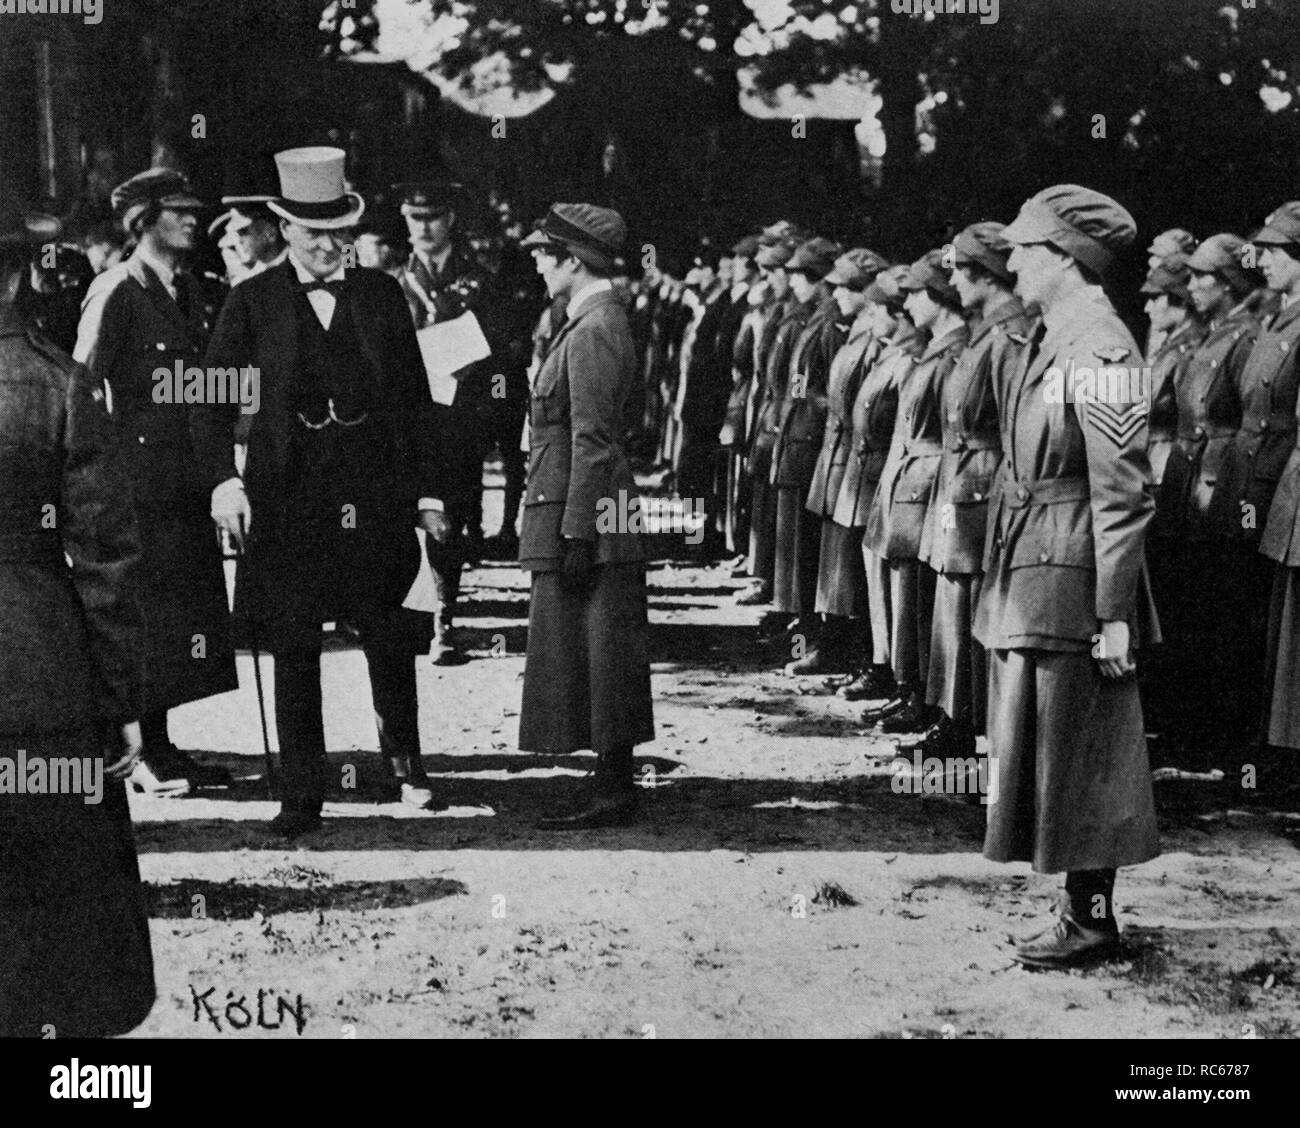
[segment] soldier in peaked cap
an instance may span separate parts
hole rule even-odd
[[[1252,759],[1264,744],[1286,750],[1282,760],[1262,756],[1259,785],[1275,793],[1297,781],[1294,752],[1300,748],[1300,710],[1297,706],[1296,674],[1300,667],[1300,642],[1295,611],[1298,564],[1297,515],[1300,511],[1300,457],[1297,453],[1297,389],[1300,382],[1300,202],[1291,201],[1274,210],[1253,240],[1268,287],[1281,296],[1281,311],[1264,322],[1241,376],[1242,425],[1227,452],[1210,510],[1211,529],[1229,539],[1247,577],[1258,572],[1243,560],[1258,535],[1259,559],[1272,563],[1272,591],[1265,631],[1261,632],[1258,610],[1238,604],[1243,616],[1233,626],[1245,625],[1250,636],[1243,643],[1242,665],[1232,667],[1242,682],[1254,676],[1263,643],[1262,702],[1247,692],[1247,705],[1262,706],[1263,731],[1255,729],[1255,718],[1242,710],[1239,727],[1247,742],[1242,759]],[[1257,514],[1256,529],[1248,528],[1247,514]]]
[[[139,523],[142,553],[138,596],[145,611],[149,652],[142,724],[145,752],[133,778],[136,786],[160,795],[181,796],[194,786],[229,784],[229,770],[199,763],[175,747],[167,731],[170,708],[237,688],[223,563],[208,513],[207,490],[197,474],[188,423],[195,406],[156,394],[161,385],[156,374],[199,364],[216,314],[183,264],[196,243],[198,201],[182,174],[157,167],[134,176],[113,190],[111,202],[124,229],[139,241],[130,259],[94,278],[85,301],[74,354],[106,388],[115,422],[119,453],[130,481]]]
[[[427,548],[440,603],[435,626],[434,664],[447,665],[464,662],[463,649],[454,627],[463,568],[482,554],[482,480],[494,391],[503,391],[517,403],[521,403],[523,371],[511,369],[513,377],[505,388],[493,387],[497,374],[506,375],[495,314],[496,292],[494,277],[479,261],[458,223],[465,198],[465,186],[442,177],[427,177],[394,185],[413,249],[401,282],[417,329],[473,313],[494,353],[457,373],[457,389],[451,405],[434,404],[437,433],[443,438],[448,471],[447,514],[453,533],[446,543],[431,543]],[[512,439],[517,444],[521,419]]]
[[[916,327],[929,337],[911,369],[901,378],[897,414],[890,450],[868,521],[864,544],[889,565],[891,615],[891,659],[896,683],[895,696],[878,709],[868,709],[863,720],[881,724],[885,732],[923,732],[936,718],[936,710],[926,702],[935,594],[935,572],[920,560],[925,521],[942,450],[941,391],[969,337],[958,291],[951,285],[942,250],[932,250],[913,264],[903,282],[906,307]]]
[[[1190,301],[1207,332],[1188,360],[1175,387],[1177,426],[1175,442],[1162,474],[1154,526],[1157,558],[1162,559],[1169,597],[1160,608],[1166,645],[1158,671],[1179,707],[1162,720],[1161,757],[1181,767],[1203,769],[1215,766],[1230,744],[1243,738],[1241,732],[1229,739],[1233,718],[1255,720],[1258,711],[1240,712],[1241,686],[1225,683],[1221,672],[1225,649],[1235,647],[1252,615],[1259,626],[1254,638],[1261,640],[1269,574],[1254,552],[1257,533],[1242,547],[1234,568],[1234,542],[1216,534],[1209,513],[1224,476],[1224,466],[1242,422],[1241,381],[1260,328],[1250,308],[1258,277],[1242,265],[1243,239],[1223,232],[1207,238],[1188,260]],[[1254,659],[1255,681],[1249,692],[1258,692],[1262,654]]]
[[[1008,261],[1022,302],[1038,304],[1043,315],[1001,395],[1003,464],[990,515],[975,635],[989,652],[990,686],[988,732],[993,781],[984,854],[995,861],[1030,861],[1037,872],[1066,872],[1066,891],[1055,928],[1016,946],[1016,960],[1039,968],[1059,968],[1110,956],[1120,948],[1112,892],[1117,868],[1148,860],[1160,852],[1133,657],[1144,599],[1143,540],[1153,509],[1147,448],[1145,401],[1123,402],[1123,395],[1071,396],[1075,374],[1138,362],[1138,349],[1098,284],[1114,257],[1132,244],[1136,230],[1130,214],[1109,196],[1076,185],[1045,189],[1026,203],[1002,236],[1015,246]]]
[[[529,468],[519,558],[532,580],[519,745],[521,750],[558,755],[591,748],[598,757],[591,792],[578,810],[542,821],[543,829],[576,829],[627,824],[637,815],[632,748],[654,737],[648,654],[647,602],[636,483],[621,444],[624,405],[637,376],[626,310],[609,282],[627,230],[617,211],[586,204],[554,204],[540,229],[525,239],[552,298],[567,297],[567,319],[551,340],[531,391]]]
[[[1006,264],[1011,250],[1000,223],[980,222],[963,229],[952,242],[952,277],[970,326],[970,340],[941,386],[940,399],[943,448],[923,531],[920,558],[937,574],[926,703],[940,711],[940,717],[921,743],[925,755],[969,757],[975,754],[975,736],[984,733],[987,698],[987,672],[985,650],[973,637],[973,619],[979,598],[989,495],[1002,460],[998,397],[1016,363],[1029,328],[1024,309],[1013,293],[1014,277]]]
[[[249,416],[236,405],[205,404],[190,415],[198,477],[210,499],[211,517],[244,549],[236,577],[235,611],[254,627],[276,666],[275,718],[283,767],[276,787],[281,807],[269,830],[290,838],[318,829],[327,785],[327,763],[322,711],[321,658],[323,622],[345,619],[357,628],[369,673],[379,744],[389,775],[383,796],[422,810],[437,806],[421,757],[415,660],[422,638],[402,605],[419,570],[418,526],[437,541],[449,533],[442,495],[445,476],[432,420],[432,400],[407,305],[398,281],[380,271],[345,266],[344,254],[365,202],[345,187],[343,149],[312,145],[275,154],[282,194],[268,203],[290,248],[286,260],[232,289],[206,353],[207,368],[252,367],[260,383],[260,408]],[[247,442],[244,477],[235,470],[235,443]]]
[[[222,196],[222,205],[230,208],[226,231],[235,241],[236,256],[243,270],[240,281],[280,264],[287,256],[287,247],[279,231],[278,218],[267,205],[276,197],[256,194],[237,196]]]

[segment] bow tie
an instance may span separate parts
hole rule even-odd
[[[337,299],[342,293],[345,286],[345,280],[340,279],[331,281],[317,280],[299,283],[299,290],[304,293],[309,293],[313,291],[325,291]]]

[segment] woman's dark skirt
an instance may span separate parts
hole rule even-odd
[[[815,607],[816,612],[852,618],[865,618],[867,614],[867,582],[862,549],[864,527],[844,527],[827,518],[823,518]]]
[[[559,572],[533,572],[519,745],[522,751],[561,754],[581,750],[605,751],[621,745],[643,743],[655,739],[648,653],[648,621],[644,564],[638,563],[598,566],[589,587],[579,591],[566,585]]]

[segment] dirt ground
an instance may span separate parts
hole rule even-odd
[[[1120,875],[1117,897],[1129,958],[1103,968],[1065,974],[1028,973],[1011,963],[1008,939],[1044,928],[1060,880],[981,858],[983,807],[957,796],[897,794],[890,785],[890,743],[863,732],[856,707],[834,697],[820,679],[790,680],[757,641],[758,610],[734,606],[725,568],[658,564],[649,575],[658,740],[638,748],[646,819],[635,829],[560,834],[536,831],[534,821],[574,797],[592,758],[527,756],[515,750],[526,618],[526,580],[513,566],[486,564],[468,577],[465,625],[474,661],[449,669],[422,662],[419,681],[427,763],[453,804],[437,816],[374,801],[377,748],[361,652],[338,642],[325,656],[327,742],[340,773],[355,764],[359,782],[326,806],[326,829],[293,847],[269,838],[260,825],[276,811],[265,793],[251,659],[241,655],[241,690],[175,712],[172,733],[180,746],[211,754],[243,777],[232,791],[171,801],[132,796],[143,875],[149,888],[159,999],[140,1036],[381,1038],[391,1036],[764,1037],[768,1036],[983,1037],[1292,1037],[1300,1033],[1300,853],[1283,831],[1296,816],[1247,806],[1211,785],[1159,785],[1164,856]]]

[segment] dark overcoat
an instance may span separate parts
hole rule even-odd
[[[1149,362],[1151,373],[1149,395],[1149,457],[1158,500],[1167,464],[1175,446],[1178,432],[1178,410],[1177,389],[1184,381],[1187,367],[1205,335],[1204,328],[1189,316],[1182,326],[1163,340]]]
[[[195,280],[179,274],[177,285],[189,290],[189,310],[184,313],[137,251],[131,258],[97,277],[89,289],[79,330],[76,355],[107,388],[121,462],[128,474],[138,519],[142,556],[136,579],[148,629],[145,712],[154,712],[237,688],[226,585],[218,538],[211,519],[209,491],[197,472],[187,422],[196,405],[176,401],[173,377],[177,363],[185,370],[199,366],[212,322],[212,308]],[[222,383],[227,394],[235,389],[230,383]]]
[[[521,750],[556,753],[640,743],[654,739],[648,653],[648,622],[638,489],[620,439],[624,405],[636,379],[636,365],[625,308],[615,293],[608,290],[588,295],[551,341],[533,386],[530,411],[529,464],[519,550],[520,566],[532,574],[529,633],[519,740]],[[571,584],[561,575],[566,537],[594,542],[597,566],[588,584]]]
[[[864,327],[850,333],[831,361],[826,394],[826,414],[821,446],[814,469],[807,502],[808,510],[820,516],[829,517],[833,512],[841,484],[851,458],[852,428],[851,412],[861,381],[882,344]]]
[[[113,726],[138,717],[143,703],[145,630],[130,576],[139,561],[139,543],[127,476],[121,466],[102,387],[68,357],[24,325],[9,306],[0,305],[0,673],[0,756],[102,758]],[[143,1022],[155,999],[150,941],[124,785],[104,778],[101,802],[85,803],[83,795],[0,795],[0,1036],[41,1037],[48,1025],[57,1037],[115,1035]]]
[[[259,624],[282,618],[281,609],[294,603],[304,575],[329,571],[337,562],[293,556],[293,568],[283,568],[283,550],[290,553],[291,438],[299,428],[294,404],[299,372],[298,283],[291,260],[237,285],[224,305],[205,357],[207,367],[252,366],[259,371],[261,410],[249,416],[222,405],[209,404],[192,410],[190,420],[198,477],[207,492],[235,475],[234,443],[248,443],[243,478],[252,513],[249,547],[236,576],[236,610]],[[382,271],[360,268],[347,271],[340,303],[346,302],[366,364],[372,414],[385,440],[369,480],[374,504],[383,510],[375,522],[358,522],[357,533],[368,541],[357,555],[371,561],[372,574],[361,578],[382,604],[399,606],[420,568],[419,543],[414,533],[418,501],[425,497],[443,499],[447,477],[433,419],[433,404],[407,304],[396,281]],[[273,651],[277,639],[263,635],[262,644]]]

